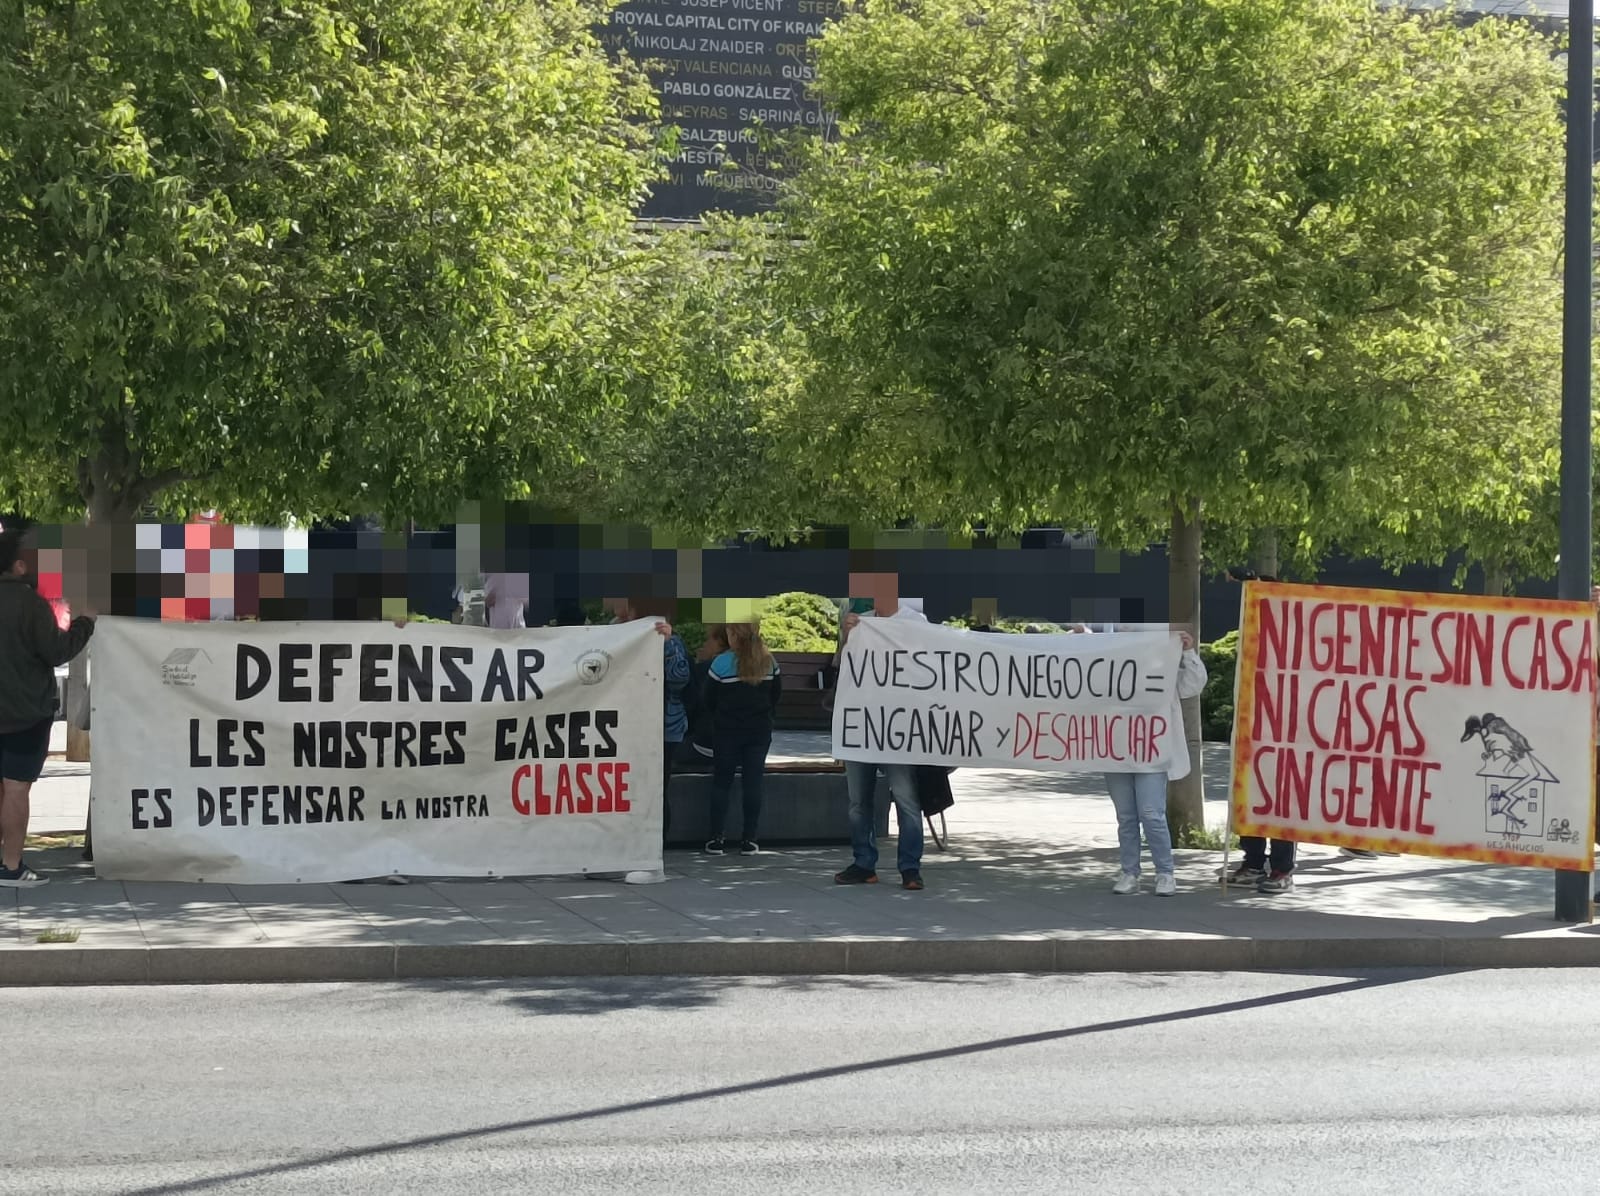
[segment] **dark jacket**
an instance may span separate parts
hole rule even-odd
[[[73,620],[68,630],[61,631],[50,603],[40,596],[29,579],[8,574],[0,577],[0,734],[24,730],[54,719],[57,708],[57,691],[54,670],[69,661],[85,648],[94,630],[93,620],[81,616]]]
[[[683,742],[684,749],[679,756],[680,762],[712,759],[712,733],[713,713],[707,706],[706,693],[711,665],[711,660],[697,661],[691,663],[691,678],[684,695],[684,703],[689,722],[688,732]]]
[[[736,655],[731,651],[720,653],[713,661],[707,675],[702,696],[714,739],[728,737],[748,738],[771,737],[775,713],[781,693],[781,676],[778,664],[773,661],[769,675],[763,681],[751,682],[739,679]]]

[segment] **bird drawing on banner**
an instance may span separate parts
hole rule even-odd
[[[1491,713],[1485,713],[1482,717],[1472,716],[1467,719],[1461,741],[1465,743],[1476,734],[1481,740],[1484,747],[1483,756],[1485,760],[1502,755],[1515,762],[1531,754],[1532,749],[1528,740],[1501,717]]]

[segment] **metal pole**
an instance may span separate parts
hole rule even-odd
[[[1559,598],[1588,601],[1592,584],[1592,459],[1591,400],[1594,124],[1594,0],[1571,0],[1569,7],[1568,96],[1566,159],[1561,454],[1561,480]],[[1591,920],[1592,875],[1564,871],[1555,873],[1555,918],[1571,923]]]

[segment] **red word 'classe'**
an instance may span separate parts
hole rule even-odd
[[[514,809],[523,816],[625,814],[631,812],[631,801],[628,796],[630,763],[607,761],[552,764],[523,765],[516,770],[511,785],[511,800]]]

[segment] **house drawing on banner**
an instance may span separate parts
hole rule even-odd
[[[1561,782],[1535,755],[1528,740],[1493,713],[1468,720],[1463,743],[1477,735],[1483,743],[1482,763],[1476,774],[1483,779],[1485,789],[1486,831],[1497,838],[1544,838],[1544,809],[1549,787]]]

